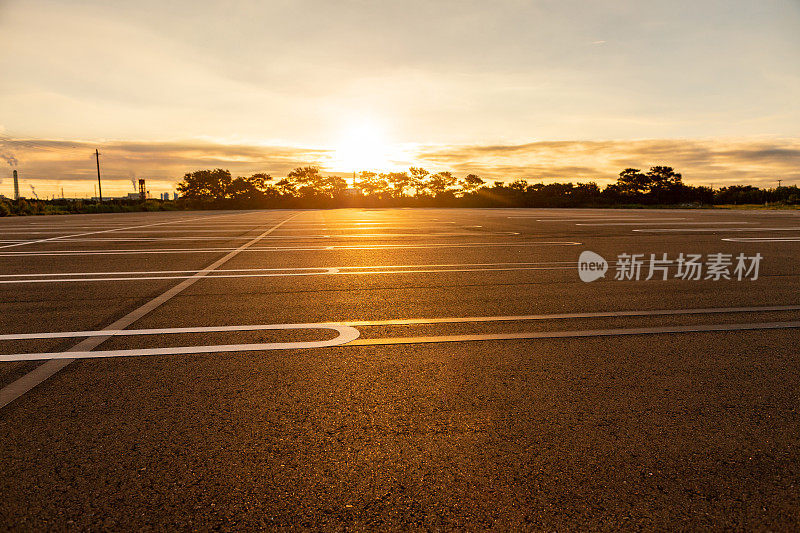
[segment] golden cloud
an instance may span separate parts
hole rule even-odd
[[[424,167],[434,170],[450,169],[458,173],[475,173],[489,180],[511,180],[515,179],[607,182],[614,179],[621,169],[629,167],[645,169],[655,165],[669,165],[682,172],[686,183],[723,185],[736,184],[773,185],[778,178],[787,184],[800,181],[800,140],[790,139],[713,141],[709,140],[655,140],[629,141],[557,141],[507,145],[478,145],[422,146],[410,151],[404,164]],[[104,188],[107,181],[110,193],[130,190],[130,180],[135,177],[145,177],[154,191],[171,190],[184,173],[203,168],[227,168],[235,175],[263,172],[282,177],[295,166],[316,164],[325,169],[325,163],[331,159],[331,150],[295,147],[216,143],[207,141],[170,142],[118,141],[100,143],[76,140],[17,139],[4,136],[0,138],[0,153],[10,166],[18,166],[21,178],[48,194],[53,194],[60,187],[90,191],[96,176],[94,150],[99,147]],[[2,186],[4,191],[11,184],[6,179]]]

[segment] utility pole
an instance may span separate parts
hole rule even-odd
[[[96,148],[96,152],[95,154],[96,158],[97,170],[98,188],[99,192],[99,201],[101,204],[103,200],[102,195],[102,191],[100,175],[99,154],[99,152]]]

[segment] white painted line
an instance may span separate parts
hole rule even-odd
[[[118,330],[123,329],[157,308],[238,254],[287,222],[300,214],[290,216],[267,230],[247,243],[230,252],[190,278],[185,280],[104,328],[108,330]],[[75,360],[68,355],[64,358],[48,361],[0,390],[0,409],[52,376]],[[110,336],[87,338],[66,351],[72,353],[81,353],[91,351],[105,341]]]
[[[539,214],[517,215],[505,216],[505,218],[512,219],[520,218],[521,219],[529,218],[546,219],[560,219],[569,214],[561,213],[556,214]],[[597,214],[573,215],[570,218],[591,220],[598,219],[606,219],[608,218],[606,214],[598,213]],[[632,219],[643,218],[642,215],[633,213],[626,215],[624,214],[613,217],[619,219],[626,219],[630,218]]]
[[[651,221],[673,221],[686,220],[686,217],[670,218],[646,218],[624,217],[582,217],[578,218],[551,218],[537,219],[536,222],[582,222],[598,220],[611,221],[641,221],[646,222]]]
[[[630,226],[653,225],[660,225],[664,224],[675,225],[710,225],[708,226],[724,225],[758,224],[754,222],[710,222],[706,221],[702,222],[659,222],[643,221],[641,222],[631,222],[601,223],[577,223],[576,226]]]
[[[437,233],[393,233],[371,234],[340,234],[318,235],[271,235],[264,240],[288,240],[293,241],[335,239],[359,239],[363,238],[374,239],[379,239],[400,237],[405,238],[450,237],[518,235],[518,232],[441,232]],[[152,242],[175,241],[222,241],[245,240],[250,238],[246,236],[238,236],[225,235],[221,236],[183,236],[161,237],[126,237],[96,238],[83,239],[79,238],[59,238],[60,242],[70,243],[75,242]],[[35,242],[44,242],[48,239]]]
[[[176,233],[180,234],[189,233],[230,233],[240,231],[253,225],[239,225],[225,229],[186,229],[186,225],[173,229],[146,229],[140,230],[125,228],[114,229],[119,234],[127,234],[131,233],[136,234]],[[40,235],[58,233],[64,233],[63,228],[58,230],[32,231],[23,230],[19,231],[1,231],[5,235]],[[370,230],[374,228],[327,226],[324,230],[333,231],[347,231]],[[401,230],[408,231],[419,230],[419,227],[401,226],[382,227],[381,230]],[[308,231],[304,228],[289,229],[291,228],[282,228],[281,232],[293,232]],[[454,234],[451,232],[441,233],[442,234]],[[465,226],[468,227],[483,227],[481,226]],[[388,235],[395,235],[392,233],[385,233]],[[418,232],[413,234],[418,236]]]
[[[47,364],[59,362],[71,362],[76,359],[83,358],[170,355],[228,352],[300,349],[342,346],[391,345],[524,339],[578,338],[683,333],[794,329],[800,328],[800,321],[785,322],[699,325],[587,330],[545,331],[510,333],[378,338],[359,338],[360,332],[353,327],[338,325],[323,326],[316,324],[310,324],[308,329],[334,329],[339,334],[333,339],[325,341],[189,346],[174,347],[91,351],[91,350],[0,355],[0,362],[36,360],[51,360]],[[295,329],[306,325],[294,324],[292,328],[282,327],[269,329]],[[82,342],[91,342],[91,338]]]
[[[164,222],[117,228],[67,235],[58,236],[44,239],[33,240],[0,246],[1,249],[32,244],[36,244],[46,242],[56,241],[89,235],[106,233],[120,231],[126,229],[140,228],[179,223],[188,220],[194,220],[214,218],[217,216],[222,217],[231,215],[214,215],[216,216],[194,217],[184,219],[172,220]]]
[[[702,325],[656,327],[650,328],[627,328],[600,330],[527,332],[517,333],[484,334],[464,335],[436,336],[359,339],[347,344],[347,346],[414,344],[498,340],[527,339],[542,339],[619,336],[682,333],[734,331],[792,329],[800,328],[800,321],[788,322]]]
[[[318,270],[324,271],[337,270],[369,270],[413,268],[454,267],[473,267],[507,265],[517,266],[526,265],[546,266],[559,265],[577,265],[577,261],[548,261],[544,262],[508,262],[453,264],[423,264],[336,266],[306,267],[258,268],[232,269],[216,269],[214,273],[265,272],[303,271]],[[190,274],[200,272],[202,270],[165,270],[161,271],[110,271],[88,272],[44,273],[0,274],[0,278],[79,276],[126,275]]]
[[[539,266],[517,267],[512,266],[502,267],[440,268],[427,268],[379,270],[349,271],[341,271],[334,267],[326,268],[319,271],[263,273],[218,274],[216,272],[205,276],[205,279],[232,278],[298,277],[336,275],[375,275],[437,273],[508,271],[557,270],[571,270],[575,266]],[[88,282],[130,281],[181,279],[193,278],[193,275],[165,275],[161,276],[131,276],[101,277],[91,278],[87,277],[71,278],[58,277],[54,278],[32,278],[5,280],[0,280],[0,284],[65,283]]]
[[[337,337],[328,340],[273,343],[261,343],[218,345],[188,346],[177,347],[134,349],[108,350],[76,350],[64,352],[20,353],[16,354],[0,355],[0,362],[19,361],[97,358],[106,357],[173,355],[225,352],[278,350],[319,348],[342,345],[357,339],[361,333],[353,327],[338,325],[300,324],[285,324],[283,325],[267,325],[239,326],[232,329],[224,327],[198,328],[176,328],[184,330],[217,331],[272,330],[311,329],[327,329],[337,331]],[[146,334],[165,333],[176,333],[179,331],[165,331],[151,330]],[[103,340],[109,338],[108,332],[101,331],[92,333],[103,334]],[[135,330],[125,331],[129,335],[141,334]]]
[[[340,324],[355,326],[413,325],[418,324],[457,323],[507,321],[530,321],[597,318],[682,315],[723,314],[766,312],[800,311],[800,305],[790,305],[786,306],[733,307],[719,308],[704,308],[661,310],[633,310],[544,314],[505,316],[486,316],[470,317],[438,318],[402,319],[367,321],[350,321],[340,322]]]
[[[0,335],[0,341],[90,337],[106,337],[198,333],[296,329],[333,329],[337,327],[415,325],[424,324],[495,322],[516,321],[534,321],[591,318],[716,314],[800,311],[800,305],[787,305],[785,306],[771,306],[651,310],[631,310],[524,315],[423,318],[350,321],[334,321],[314,323],[299,323],[252,325],[204,326],[168,328],[71,331],[7,334]]]
[[[800,242],[800,237],[776,237],[772,238],[768,237],[754,237],[752,238],[725,238],[721,239],[722,241],[739,242],[752,242],[756,243],[769,242]]]
[[[459,248],[558,246],[577,246],[584,243],[575,241],[520,241],[518,242],[500,242],[446,243],[424,244],[387,244],[365,245],[348,245],[269,247],[251,247],[241,252],[269,252],[363,250],[420,249]],[[149,249],[95,250],[61,250],[0,253],[0,257],[54,256],[75,255],[128,255],[151,254],[188,253],[215,253],[223,251],[236,250],[235,248],[184,248],[160,249]]]
[[[746,228],[742,227],[732,228],[721,228],[659,228],[637,229],[631,230],[637,232],[659,233],[672,232],[752,232],[775,231],[800,231],[800,227],[787,227],[775,228],[753,227]]]

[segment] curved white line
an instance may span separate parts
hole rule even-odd
[[[170,347],[164,348],[109,350],[58,352],[30,353],[0,355],[0,362],[39,360],[139,356],[174,355],[225,352],[303,349],[337,346],[351,342],[360,336],[360,331],[351,326],[331,324],[276,324],[274,325],[234,326],[237,331],[248,330],[331,329],[339,334],[333,339],[318,341],[214,345]],[[116,332],[106,330],[86,333],[98,334],[90,336],[114,336],[123,332],[135,335],[147,330],[120,330]],[[227,327],[211,327],[207,328],[172,328],[176,330],[213,331],[232,331]],[[67,333],[39,334],[48,336],[30,337],[25,338],[55,338],[71,336]],[[179,331],[163,331],[167,333],[175,333]],[[150,330],[149,335],[159,330]]]

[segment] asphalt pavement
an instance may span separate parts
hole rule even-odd
[[[549,530],[687,529],[797,531],[800,524],[800,210],[416,209],[171,212],[4,218],[0,229],[0,530],[482,529]],[[599,279],[582,281],[579,258],[589,250],[593,259],[582,271]]]

